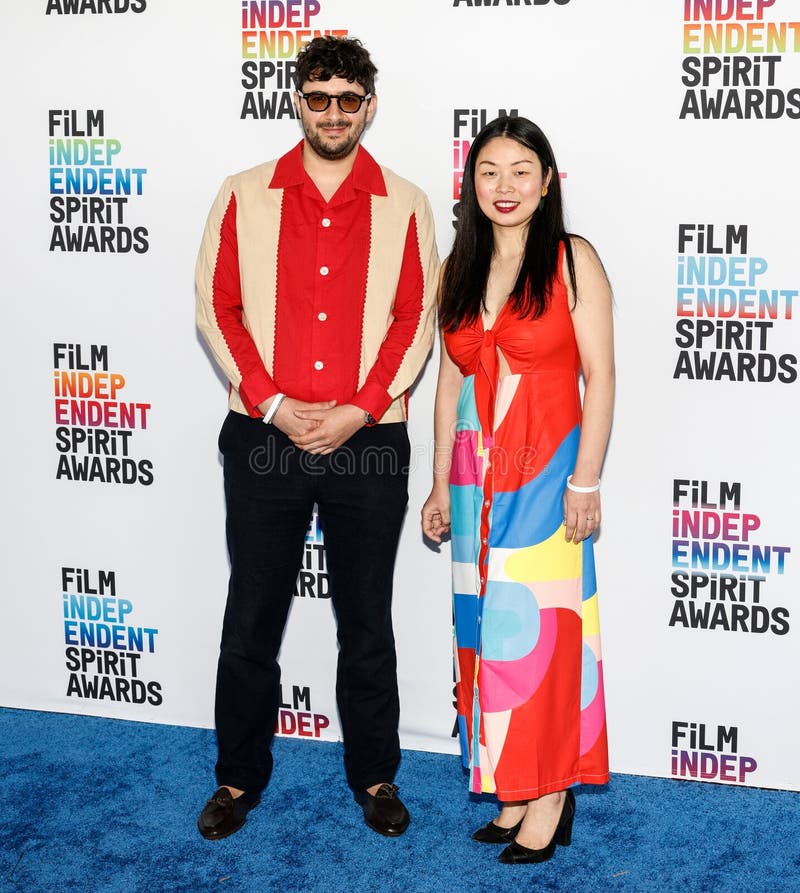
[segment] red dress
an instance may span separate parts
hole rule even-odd
[[[485,331],[481,319],[445,336],[446,350],[465,377],[458,402],[458,422],[451,467],[451,508],[457,699],[463,761],[470,773],[470,789],[475,792],[496,792],[501,801],[532,799],[577,783],[605,783],[609,778],[596,584],[592,538],[577,544],[565,542],[562,500],[567,476],[573,472],[580,434],[581,404],[578,382],[580,363],[564,280],[559,274],[547,311],[538,319],[520,319],[506,303],[491,329]],[[500,376],[499,350],[512,374]]]

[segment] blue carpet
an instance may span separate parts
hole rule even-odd
[[[398,779],[413,822],[402,839],[384,839],[367,829],[343,779],[340,745],[280,739],[275,742],[276,770],[267,793],[240,832],[221,842],[206,842],[196,833],[195,818],[213,789],[214,735],[211,731],[0,708],[4,800],[0,816],[0,890],[4,893],[195,893],[202,890],[217,893],[352,893],[502,893],[506,891],[658,891],[688,893],[757,893],[761,891],[800,891],[800,842],[797,794],[617,775],[606,788],[579,788],[572,847],[558,849],[553,861],[537,866],[505,866],[495,862],[499,848],[471,843],[469,832],[496,815],[494,803],[469,797],[457,757],[405,751]]]

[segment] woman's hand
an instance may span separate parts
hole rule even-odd
[[[601,517],[601,504],[599,490],[591,493],[577,493],[566,487],[563,498],[564,516],[564,522],[566,529],[566,541],[577,543],[593,535],[600,523]]]
[[[443,536],[449,533],[451,528],[450,521],[450,502],[449,485],[434,485],[432,490],[422,509],[421,520],[423,534],[429,539],[438,544],[442,542]]]

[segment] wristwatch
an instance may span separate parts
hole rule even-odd
[[[365,410],[364,415],[364,422],[366,427],[371,427],[377,424],[377,421],[371,413]]]

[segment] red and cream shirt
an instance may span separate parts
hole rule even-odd
[[[229,405],[232,410],[259,417],[258,404],[279,392],[307,402],[328,400],[355,404],[382,422],[406,419],[405,394],[424,364],[433,340],[433,312],[439,264],[430,205],[422,190],[376,163],[363,147],[359,147],[353,170],[327,203],[302,166],[302,142],[283,157],[225,179],[208,217],[196,268],[198,326],[231,384]]]

